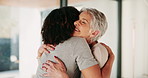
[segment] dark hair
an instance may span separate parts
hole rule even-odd
[[[79,14],[80,14],[78,10],[76,8],[69,6],[68,7],[64,7],[57,9],[55,9],[52,11],[50,13],[46,18],[44,21],[43,26],[41,32],[42,38],[42,42],[43,40],[44,44],[51,44],[56,45],[63,42],[68,39],[73,35],[75,27],[74,24],[75,21],[79,19]]]

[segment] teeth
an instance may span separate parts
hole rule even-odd
[[[79,29],[75,28],[75,32],[76,31],[80,32]]]

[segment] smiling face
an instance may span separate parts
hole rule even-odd
[[[85,38],[89,38],[90,34],[91,34],[91,30],[90,25],[92,18],[90,15],[91,14],[89,14],[85,11],[83,12],[79,15],[79,20],[75,21],[74,24],[76,26],[75,31],[73,36],[77,36]]]

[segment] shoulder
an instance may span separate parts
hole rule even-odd
[[[68,40],[71,41],[83,41],[84,40],[85,42],[85,39],[80,37],[72,37]]]
[[[86,42],[85,38],[77,37],[72,37],[66,41],[66,43],[70,43],[76,45],[80,45],[87,44],[87,40]]]
[[[93,46],[92,51],[94,52],[92,52],[94,56],[99,63],[100,67],[102,68],[107,61],[108,59],[108,53],[106,48],[99,43],[97,43],[97,44]]]
[[[104,46],[99,43],[95,44],[91,49],[93,50],[98,49],[96,50],[100,50],[104,52],[104,51],[108,51],[107,50]]]
[[[74,42],[76,47],[79,48],[84,49],[89,48],[90,50],[90,48],[85,38],[77,37],[73,37],[73,42]]]
[[[86,40],[84,39],[86,38],[76,37],[71,37],[68,41],[67,39],[67,44],[72,44],[69,46],[72,46],[74,53],[74,55],[79,55],[80,53],[84,53],[87,52],[85,51],[90,52],[90,48]]]
[[[88,45],[86,41],[84,38],[81,38],[81,37],[72,37],[71,38],[63,42],[63,43],[61,43],[60,44],[56,46],[56,48],[61,48],[62,47],[62,48],[67,48],[68,49],[68,48],[72,50],[75,50],[76,49],[76,50],[83,47],[84,48],[84,47],[88,47]],[[77,48],[77,49],[76,48]]]

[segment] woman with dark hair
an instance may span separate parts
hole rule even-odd
[[[44,73],[46,73],[46,72],[42,70],[42,64],[46,62],[48,60],[54,61],[53,55],[54,56],[58,56],[65,64],[67,68],[68,74],[71,78],[79,78],[80,75],[78,67],[82,69],[86,68],[93,65],[97,64],[97,63],[93,57],[91,53],[88,45],[85,39],[77,37],[72,37],[73,34],[75,29],[74,22],[79,19],[79,11],[73,7],[64,7],[62,8],[56,9],[50,12],[50,13],[46,18],[43,24],[42,30],[41,31],[42,37],[44,44],[49,44],[56,45],[55,50],[50,53],[51,54],[44,53],[39,61],[39,64],[36,76],[36,78],[45,78],[41,75]],[[85,64],[88,59],[88,61],[87,63],[91,62],[89,63],[91,64]],[[83,61],[83,57],[86,58],[85,61]],[[81,55],[82,54],[84,55]],[[78,64],[80,65],[77,65]],[[88,66],[85,66],[86,65]]]
[[[64,7],[62,8],[53,10],[46,18],[43,25],[41,32],[44,44],[47,44],[58,45],[58,44],[63,42],[73,36],[74,31],[75,29],[74,22],[78,20],[79,19],[78,15],[79,17],[79,11],[73,7]]]
[[[50,54],[46,53],[45,52],[39,60],[39,66],[37,72],[37,78],[46,78],[42,75],[48,72],[50,72],[48,68],[45,68],[47,66],[45,65],[51,66],[54,64],[47,65],[49,64],[44,62],[49,62],[54,61],[53,55],[54,56],[60,58],[65,64],[58,62],[64,67],[64,64],[67,68],[67,73],[68,75],[65,74],[66,70],[65,71],[62,75],[64,74],[63,78],[68,78],[68,76],[71,78],[80,78],[80,71],[81,71],[84,77],[87,78],[102,78],[102,73],[105,78],[104,74],[106,73],[107,75],[106,77],[108,77],[108,72],[107,73],[103,71],[103,73],[101,70],[96,60],[93,56],[89,47],[86,40],[82,38],[78,37],[72,37],[75,30],[74,22],[80,18],[78,18],[79,14],[79,11],[73,7],[64,7],[62,8],[53,10],[47,17],[44,22],[43,26],[42,31],[41,31],[44,44],[48,45],[49,44],[56,46],[54,51],[50,51]],[[105,66],[110,70],[112,66],[112,63],[110,68],[109,66],[111,65]],[[60,78],[58,75],[56,78]],[[54,78],[52,77],[47,77],[50,78]],[[110,76],[110,72],[109,70],[109,74]],[[47,61],[50,60],[52,61]],[[43,67],[41,66],[44,65]],[[109,52],[111,52],[110,50]],[[44,68],[45,70],[44,72]]]

